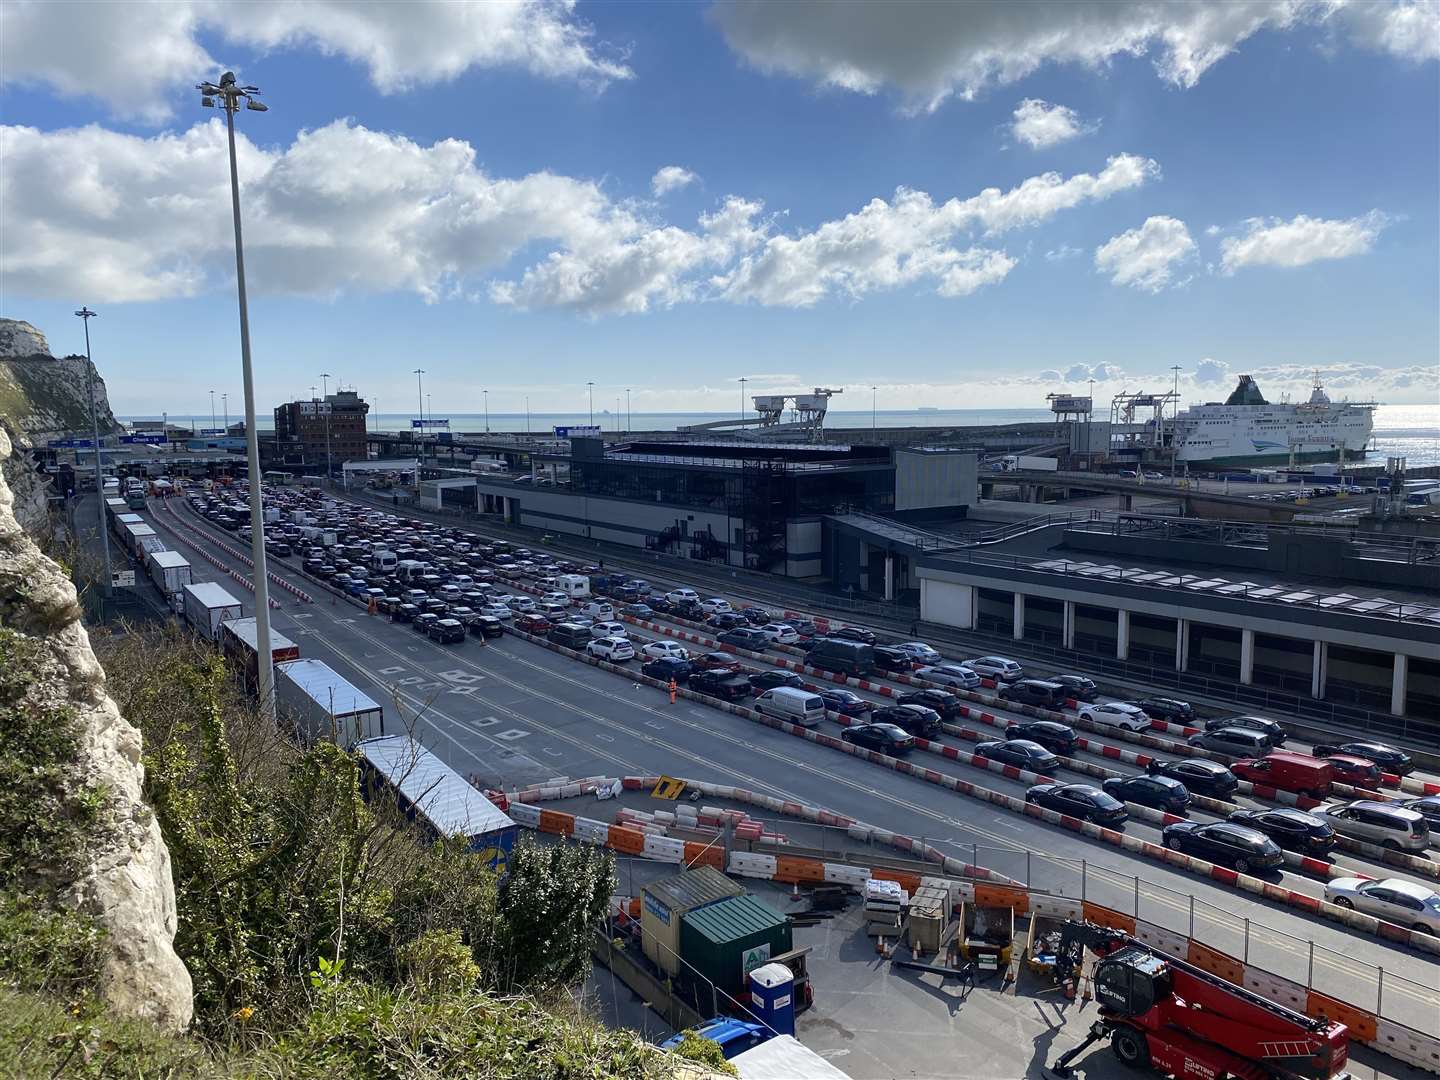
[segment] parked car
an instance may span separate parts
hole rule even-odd
[[[648,641],[642,646],[641,653],[648,658],[667,658],[688,661],[689,657],[689,651],[677,642],[665,640]]]
[[[871,719],[872,723],[887,723],[896,725],[917,736],[928,738],[939,733],[941,728],[941,719],[938,713],[924,706],[904,704],[878,706],[872,710]]]
[[[587,649],[589,645],[594,639],[588,626],[583,626],[571,621],[567,621],[556,625],[548,632],[547,639],[551,642],[566,648],[577,650]]]
[[[1334,755],[1347,755],[1370,760],[1389,773],[1403,776],[1413,771],[1414,766],[1410,755],[1391,745],[1372,741],[1352,741],[1336,744],[1316,744],[1311,751],[1318,757],[1328,757]]]
[[[1184,700],[1162,697],[1149,697],[1131,703],[1139,707],[1152,719],[1184,725],[1192,725],[1196,723],[1196,714],[1192,705]]]
[[[1268,737],[1271,747],[1282,748],[1288,735],[1278,722],[1267,718],[1250,715],[1241,715],[1225,718],[1213,718],[1205,721],[1203,726],[1206,733],[1227,728],[1242,728],[1261,732]]]
[[[1008,739],[1025,739],[1038,743],[1055,753],[1067,757],[1076,751],[1077,735],[1073,728],[1066,724],[1054,721],[1042,720],[1030,720],[1009,723],[1004,731]]]
[[[863,627],[851,625],[833,629],[829,632],[828,636],[836,639],[853,641],[872,646],[876,644],[876,637],[873,632]]]
[[[1263,731],[1246,727],[1220,727],[1192,735],[1186,740],[1189,745],[1227,756],[1239,758],[1263,756],[1274,747],[1269,736]]]
[[[1067,697],[1081,703],[1094,701],[1098,692],[1095,682],[1088,677],[1076,674],[1061,674],[1048,677],[1048,681],[1060,684],[1067,691]]]
[[[909,654],[917,665],[933,665],[943,663],[943,656],[927,643],[916,641],[898,643],[895,647]]]
[[[640,602],[625,604],[621,609],[621,613],[629,617],[637,619],[646,620],[651,619],[655,613],[648,604]]]
[[[497,619],[508,620],[512,618],[513,614],[508,606],[504,604],[494,603],[484,605],[481,609],[481,613]]]
[[[688,660],[674,656],[653,657],[643,664],[641,670],[644,675],[667,682],[673,679],[678,684],[686,683],[693,669]]]
[[[1404,808],[1420,814],[1425,819],[1433,834],[1440,829],[1440,795],[1431,795],[1404,801],[1399,804]]]
[[[926,681],[956,689],[973,690],[981,687],[981,677],[971,669],[959,664],[945,663],[941,664],[923,666],[916,670],[915,675]]]
[[[664,599],[672,605],[699,604],[700,599],[695,590],[681,587],[671,590],[664,595]]]
[[[1238,778],[1254,783],[1262,784],[1319,799],[1326,795],[1335,776],[1334,767],[1326,761],[1309,755],[1286,751],[1273,751],[1259,758],[1242,758],[1231,763],[1230,769]]]
[[[1424,885],[1397,878],[1374,880],[1352,877],[1330,880],[1325,887],[1325,899],[1339,906],[1356,910],[1413,930],[1431,935],[1440,934],[1440,894]]]
[[[775,619],[773,613],[764,608],[756,606],[748,606],[741,609],[740,613],[750,625],[760,627],[770,623]]]
[[[1241,874],[1272,870],[1284,865],[1284,857],[1279,845],[1262,832],[1226,821],[1213,823],[1183,822],[1165,826],[1161,833],[1166,847],[1232,869]]]
[[[915,738],[910,734],[896,725],[887,723],[863,723],[849,726],[842,730],[841,735],[842,740],[867,749],[894,756],[903,756],[915,747]]]
[[[595,638],[586,646],[586,650],[591,656],[611,662],[620,663],[634,659],[635,653],[633,646],[626,638],[616,637]]]
[[[431,640],[444,644],[463,642],[466,637],[466,629],[463,623],[453,618],[439,618],[430,624],[427,631]]]
[[[749,625],[747,621],[741,614],[731,611],[724,611],[709,617],[705,621],[706,625],[716,630],[727,631],[740,627],[745,627]]]
[[[1183,783],[1170,777],[1142,774],[1105,779],[1102,783],[1102,790],[1123,802],[1132,802],[1170,813],[1184,813],[1189,807],[1192,800],[1189,792]]]
[[[727,670],[713,669],[711,670],[692,670],[689,680],[689,688],[706,695],[733,702],[748,698],[752,691],[748,679],[741,674]]]
[[[738,627],[718,635],[716,639],[720,643],[753,651],[763,651],[769,646],[769,639],[758,630],[747,627]]]
[[[1320,758],[1334,769],[1334,779],[1339,782],[1368,789],[1375,789],[1380,786],[1382,779],[1382,771],[1376,763],[1368,759],[1346,754],[1331,754]]]
[[[1080,720],[1134,732],[1141,732],[1150,730],[1150,719],[1139,707],[1127,702],[1114,701],[1104,703],[1084,705],[1079,711]]]
[[[915,668],[915,660],[912,655],[897,647],[887,646],[876,646],[871,649],[876,670],[892,674],[911,674]],[[853,639],[836,638],[835,641],[853,641]]]
[[[495,617],[482,614],[476,617],[469,625],[469,632],[474,636],[485,638],[497,638],[503,635],[503,622]]]
[[[919,705],[933,710],[939,714],[944,721],[960,716],[966,708],[960,699],[948,691],[936,689],[922,689],[899,694],[895,699],[898,703]]]
[[[813,637],[819,632],[817,626],[813,621],[805,620],[792,620],[790,624],[801,638],[808,638]]]
[[[787,624],[770,622],[759,626],[759,632],[772,642],[779,644],[798,644],[799,636],[792,626]]]
[[[391,620],[398,623],[410,623],[420,612],[416,605],[408,603],[401,603],[394,606],[390,612]]]
[[[1393,803],[1370,800],[1354,800],[1346,802],[1324,805],[1313,812],[1325,820],[1336,832],[1349,837],[1398,851],[1423,852],[1429,844],[1429,829],[1425,819],[1422,815]]]
[[[423,612],[414,616],[411,623],[412,629],[419,633],[428,635],[430,625],[438,620],[439,616],[430,612]]]
[[[703,612],[708,615],[713,615],[726,612],[730,612],[732,609],[728,601],[718,597],[712,597],[707,599],[700,601],[700,607]]]
[[[1169,776],[1182,782],[1193,793],[1226,800],[1238,790],[1238,780],[1231,770],[1219,762],[1197,758],[1184,758],[1172,760],[1153,759],[1146,766],[1147,773],[1151,775]]]
[[[998,681],[1012,682],[1023,677],[1023,666],[1013,659],[993,655],[979,657],[966,662],[966,666],[984,678],[989,678]]]
[[[742,668],[739,659],[732,654],[723,652],[711,652],[690,657],[692,666],[698,670],[715,670],[729,672],[737,672]]]
[[[1046,783],[1033,786],[1026,791],[1026,802],[1061,813],[1108,826],[1122,825],[1128,818],[1128,813],[1123,803],[1094,785],[1081,783],[1066,784],[1058,783]]]
[[[1024,679],[1004,684],[997,691],[999,697],[1008,701],[1050,709],[1060,708],[1069,696],[1067,689],[1061,684],[1054,681],[1035,679]]]
[[[817,692],[824,702],[828,711],[833,711],[848,717],[858,717],[866,715],[875,707],[873,703],[848,690],[837,688],[821,688]]]
[[[1041,774],[1051,773],[1059,769],[1061,762],[1054,753],[1037,743],[1022,739],[984,741],[975,745],[974,752],[978,756]]]
[[[543,636],[548,634],[553,625],[550,619],[540,614],[521,614],[514,617],[513,625],[518,630],[528,633]]]
[[[814,641],[806,656],[806,663],[811,666],[830,671],[836,671],[850,676],[863,678],[872,672],[876,665],[875,649],[858,641],[828,638],[819,638]]]
[[[614,621],[597,621],[591,625],[590,629],[592,637],[611,637],[628,638],[628,632],[624,624]]]
[[[1334,831],[1327,822],[1318,816],[1288,807],[1267,809],[1240,809],[1229,814],[1228,820],[1263,833],[1285,849],[1311,855],[1323,855],[1334,849],[1337,843]]]
[[[775,669],[750,675],[748,679],[753,689],[757,694],[778,687],[787,687],[802,688],[804,683],[801,676],[797,673]]]

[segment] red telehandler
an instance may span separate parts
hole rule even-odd
[[[1097,954],[1092,976],[1099,1015],[1085,1040],[1058,1059],[1049,1071],[1060,1078],[1073,1075],[1070,1065],[1093,1044],[1108,1037],[1115,1055],[1128,1066],[1180,1077],[1233,1077],[1242,1080],[1345,1080],[1349,1038],[1344,1024],[1306,1016],[1182,960],[1158,952],[1119,930],[1073,921],[1062,926],[1056,971],[1062,982],[1078,979],[1085,949]]]

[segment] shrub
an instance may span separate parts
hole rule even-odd
[[[684,1032],[680,1042],[671,1051],[679,1056],[703,1065],[712,1071],[731,1076],[738,1076],[738,1069],[725,1059],[722,1047],[715,1041],[700,1035],[692,1029]]]

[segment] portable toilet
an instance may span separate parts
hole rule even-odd
[[[759,1021],[778,1034],[793,1035],[795,1030],[794,974],[785,964],[771,962],[749,971],[748,977],[751,999],[750,1007]]]

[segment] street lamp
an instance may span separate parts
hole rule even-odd
[[[488,390],[482,390],[484,409],[484,417],[485,431],[488,435],[490,428],[488,416]]]
[[[105,514],[105,501],[102,471],[100,438],[93,379],[93,367],[88,330],[88,322],[96,313],[83,306],[74,315],[82,318],[85,330],[87,369],[87,390],[89,398],[95,460],[96,493],[98,513],[98,527],[102,543],[105,575],[104,584],[104,594],[108,599],[112,594],[113,577]]]
[[[872,436],[876,434],[876,401],[877,387],[872,385]]]
[[[333,475],[333,468],[331,450],[330,410],[328,406],[328,383],[329,373],[322,373],[322,390],[325,399],[321,406],[325,411],[326,449],[326,462],[327,466],[326,475],[328,481]]]
[[[221,393],[224,422],[224,429],[223,434],[228,436],[228,430],[229,426],[228,417],[228,394]]]
[[[253,85],[239,86],[233,73],[227,71],[217,84],[206,82],[196,85],[202,94],[201,105],[207,107],[221,106],[226,112],[234,231],[245,409],[252,554],[254,566],[255,607],[258,662],[258,687],[262,712],[273,724],[275,717],[274,676],[270,629],[268,584],[262,503],[262,476],[260,468],[245,277],[237,163],[235,146],[234,117],[241,105],[252,111],[265,112],[268,108],[257,99],[259,89]]]
[[[209,391],[212,416],[212,428],[211,426],[212,437],[217,423],[215,405],[215,392],[213,389]]]
[[[741,377],[739,380],[741,387],[741,393],[740,397],[741,407],[741,411],[740,418],[743,424],[746,416],[746,385],[748,382],[748,377]]]
[[[417,392],[419,411],[419,418],[421,422],[422,433],[423,433],[424,411],[423,377],[424,369],[417,368],[413,371],[417,376]]]
[[[626,394],[626,430],[628,434],[633,431],[633,415],[631,411],[631,389],[627,387],[625,392]]]
[[[586,384],[589,389],[589,426],[594,427],[593,398],[593,390],[594,382],[592,381]]]

